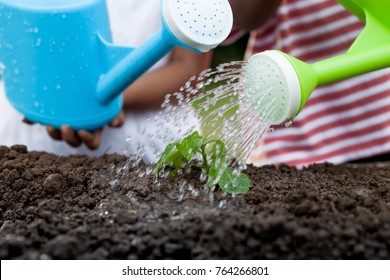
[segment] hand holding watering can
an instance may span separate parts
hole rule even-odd
[[[232,23],[232,14],[227,0],[220,1],[198,0],[187,1],[181,0],[162,0],[162,14],[163,28],[150,38],[139,48],[129,48],[112,45],[105,0],[58,0],[54,1],[42,0],[31,1],[27,0],[0,0],[0,62],[4,65],[3,76],[7,97],[13,106],[29,120],[58,128],[65,124],[76,130],[82,129],[93,130],[103,126],[115,117],[121,109],[122,105],[121,91],[134,81],[175,46],[181,46],[197,51],[207,51],[220,43],[228,36]]]

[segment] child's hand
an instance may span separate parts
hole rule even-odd
[[[84,143],[89,149],[93,150],[97,149],[100,145],[102,132],[103,132],[103,128],[92,131],[83,130],[75,131],[70,127],[64,124],[59,130],[51,126],[47,126],[47,132],[53,139],[57,140],[61,140],[66,142],[73,147],[77,147]],[[122,110],[108,125],[111,127],[121,127],[126,119]]]
[[[93,150],[97,149],[100,145],[102,132],[103,132],[103,128],[92,131],[83,130],[75,131],[70,127],[64,124],[59,130],[51,126],[46,126],[48,134],[54,139],[67,142],[70,146],[77,147],[84,143],[89,149]],[[124,113],[121,109],[121,111],[108,125],[111,127],[120,127],[124,124],[125,118]],[[26,119],[22,121],[28,124],[34,124]]]

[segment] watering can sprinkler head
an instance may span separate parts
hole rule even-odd
[[[107,9],[105,0],[0,0],[0,64],[5,66],[2,75],[4,82],[6,95],[11,104],[30,121],[57,127],[67,124],[76,130],[83,129],[92,130],[104,126],[118,114],[122,107],[122,91],[131,84],[175,47],[180,46],[199,52],[207,51],[217,46],[228,36],[232,26],[232,13],[228,0],[161,0],[162,28],[137,48],[116,46],[111,43],[111,34]]]
[[[218,0],[194,0],[190,1],[186,0],[162,0],[161,14],[164,28],[173,36],[171,39],[175,44],[201,52],[205,52],[214,48],[227,38],[231,30],[233,22],[233,16],[231,8],[227,0],[220,1]]]
[[[386,0],[337,0],[345,7],[366,23],[365,27],[347,52],[324,60],[309,64],[291,56],[279,51],[266,51],[254,55],[248,60],[243,81],[245,95],[252,109],[269,124],[281,124],[292,120],[300,112],[315,88],[321,85],[325,85],[362,74],[385,68],[390,66],[390,19],[387,14],[390,9],[390,1]]]
[[[271,51],[262,52],[254,55],[249,59],[245,69],[244,88],[244,92],[253,110],[260,115],[263,120],[273,125],[285,123],[292,120],[299,112],[316,86],[317,82],[315,71],[311,66],[286,54],[279,51]]]

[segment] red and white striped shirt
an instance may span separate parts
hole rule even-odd
[[[271,163],[275,164],[286,163],[290,165],[301,166],[317,162],[325,162],[340,163],[390,152],[390,69],[385,69],[317,88],[311,96],[302,111],[295,119],[291,127],[277,126],[274,131],[266,134],[263,142],[250,157],[249,161],[255,164]],[[309,63],[337,55],[346,51],[361,31],[364,26],[362,22],[334,0],[283,0],[281,5],[276,14],[267,24],[251,34],[246,57],[248,58],[255,53],[271,49],[278,49],[302,60]]]

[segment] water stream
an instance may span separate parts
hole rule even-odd
[[[127,139],[128,147],[129,164],[135,169],[142,160],[153,163],[157,161],[167,144],[181,139],[196,130],[207,140],[219,139],[223,141],[228,151],[228,157],[231,163],[240,171],[246,169],[246,162],[250,154],[258,144],[262,137],[270,128],[270,117],[275,113],[274,100],[270,100],[269,93],[273,89],[264,89],[260,84],[257,89],[256,83],[250,87],[246,86],[244,73],[247,62],[237,61],[220,65],[214,69],[207,69],[197,76],[192,77],[178,92],[167,95],[161,106],[162,108],[157,114],[148,116],[148,121],[154,124],[155,130],[150,131],[143,127],[137,127],[138,133],[141,137],[132,136]],[[147,171],[140,167],[137,175],[141,177],[151,174],[152,170],[149,166]],[[176,195],[179,199],[183,196],[181,191],[185,187],[179,187]],[[147,139],[147,143],[138,141],[137,139]],[[171,124],[167,130],[165,123]],[[205,178],[199,179],[206,182]],[[162,175],[166,177],[167,173]]]
[[[228,156],[240,165],[245,166],[246,161],[250,154],[270,127],[269,117],[274,114],[274,101],[264,98],[272,89],[267,89],[262,93],[259,94],[257,88],[253,88],[244,87],[245,82],[243,74],[245,70],[246,62],[238,61],[219,65],[216,69],[208,69],[202,72],[199,76],[191,78],[179,91],[172,95],[168,95],[162,105],[162,114],[174,119],[177,115],[177,110],[182,110],[191,108],[198,121],[198,126],[180,133],[186,134],[191,133],[195,128],[208,140],[212,140],[219,139],[223,141],[228,149]],[[258,103],[264,103],[265,99],[268,105],[261,105],[262,112],[260,113],[254,109]],[[186,120],[175,119],[179,124]],[[256,92],[256,101],[253,100],[254,92]],[[157,158],[162,151],[156,151]]]

